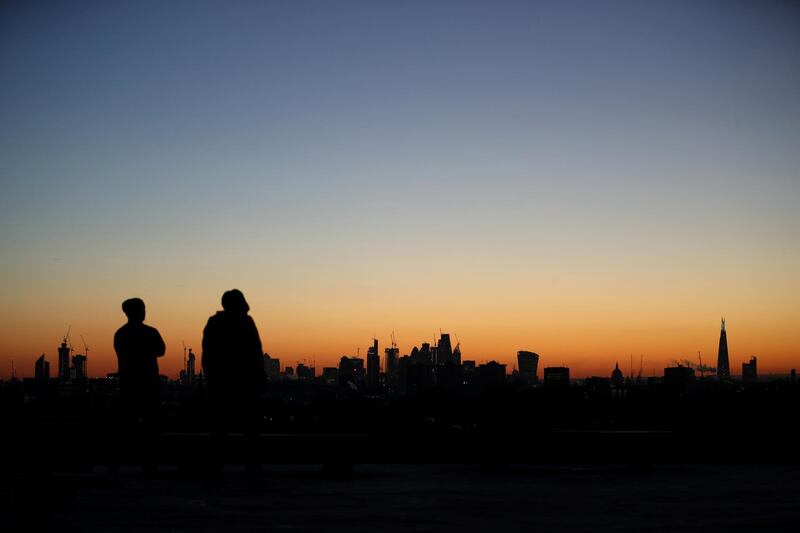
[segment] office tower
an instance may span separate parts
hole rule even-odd
[[[385,349],[385,369],[387,381],[391,383],[396,380],[398,371],[399,348],[394,345]]]
[[[415,347],[411,355],[415,362],[419,362],[429,364],[433,364],[433,358],[431,348],[429,343],[422,343],[420,348],[418,351]]]
[[[186,375],[186,382],[189,384],[194,384],[196,376],[195,374],[196,362],[196,357],[190,348],[188,352]]]
[[[378,340],[373,337],[373,345],[367,349],[367,377],[368,385],[372,388],[379,386],[380,368],[380,360],[378,348]]]
[[[676,382],[675,383],[690,381],[694,379],[695,377],[694,369],[690,367],[681,365],[674,367],[668,367],[664,368],[664,383]]]
[[[73,367],[70,372],[73,379],[79,380],[83,380],[87,378],[87,356],[85,355],[78,354],[72,357],[72,365]]]
[[[564,387],[569,386],[570,380],[568,367],[546,367],[544,370],[544,386],[549,388]]]
[[[412,350],[410,355],[402,357],[398,361],[398,374],[399,390],[406,393],[413,393],[422,390],[428,389],[433,387],[435,383],[434,367],[430,355],[431,353],[429,344],[423,342],[421,350],[415,347]]]
[[[67,344],[66,338],[61,344],[61,345],[58,349],[58,377],[61,379],[70,379],[70,363],[69,358],[71,349]]]
[[[338,382],[338,368],[334,367],[323,367],[322,376],[324,382],[330,385],[334,384]]]
[[[499,387],[505,384],[506,366],[495,361],[491,361],[477,366],[477,373],[478,381],[481,386],[488,387]]]
[[[397,386],[399,391],[407,394],[412,392],[412,385],[410,381],[411,377],[410,375],[411,371],[412,358],[408,355],[399,358],[397,363],[398,377],[398,382]]]
[[[447,364],[453,362],[453,353],[449,333],[442,333],[436,351],[436,364]]]
[[[280,376],[280,360],[277,358],[272,358],[266,353],[263,354],[264,370],[267,378],[272,379],[278,379]]]
[[[306,365],[302,363],[298,363],[296,369],[296,375],[299,380],[313,380],[315,377],[315,367],[311,367]]]
[[[717,378],[721,381],[726,381],[730,380],[730,372],[728,350],[726,330],[725,319],[722,317],[717,366]]]
[[[458,364],[452,363],[441,363],[436,368],[436,383],[439,388],[453,391],[458,389],[462,383],[462,370],[461,365]]]
[[[757,382],[757,358],[753,355],[750,359],[749,363],[742,363],[742,381],[745,383],[753,383]]]
[[[339,380],[341,385],[345,386],[349,386],[351,385],[357,387],[363,382],[364,376],[364,359],[360,358],[343,356],[340,360],[339,367]]]
[[[35,380],[40,382],[49,380],[50,374],[50,363],[45,360],[45,355],[43,354],[35,361]]]
[[[466,385],[473,385],[476,381],[476,377],[477,371],[476,362],[472,360],[464,360],[461,364],[461,372],[463,383]]]
[[[529,384],[535,384],[538,380],[537,372],[538,370],[539,355],[533,352],[521,350],[517,352],[517,359],[519,374],[523,381]]]
[[[457,344],[453,351],[453,362],[457,365],[461,365],[461,358],[462,356],[460,348],[460,343],[457,343]]]

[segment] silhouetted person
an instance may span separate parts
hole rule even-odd
[[[123,301],[122,309],[129,321],[115,332],[114,345],[118,360],[119,392],[119,402],[120,408],[118,424],[119,447],[134,446],[141,455],[145,474],[155,469],[154,456],[154,445],[160,407],[160,387],[158,363],[157,359],[165,354],[165,345],[157,329],[144,324],[145,312],[145,303],[137,297]]]
[[[256,447],[260,418],[260,395],[266,382],[262,346],[256,325],[248,313],[249,307],[242,293],[235,289],[223,293],[222,301],[223,310],[210,317],[203,333],[201,364],[206,378],[209,403],[211,410],[214,451],[212,475],[218,475],[222,460],[222,448],[225,434],[232,430],[241,431],[244,435],[244,456],[248,480],[253,481],[257,478],[260,470]]]

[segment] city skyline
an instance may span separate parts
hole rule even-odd
[[[386,361],[383,348],[395,346],[396,334],[392,332],[386,345],[377,337],[371,337],[366,350],[357,347],[352,352],[328,357],[293,357],[289,354],[279,354],[266,350],[264,354],[280,361],[280,370],[297,365],[306,365],[317,370],[320,376],[324,367],[337,367],[341,357],[360,357],[364,363],[368,360],[370,353],[378,354],[380,371],[384,373]],[[617,367],[622,361],[623,375],[630,377],[637,376],[641,372],[641,377],[660,376],[665,366],[684,365],[701,368],[710,375],[718,374],[718,368],[707,365],[713,358],[708,355],[702,362],[702,350],[693,355],[680,356],[652,361],[639,354],[635,358],[632,352],[626,357],[616,357],[612,364]],[[540,356],[536,353],[538,368],[563,365],[572,368],[572,378],[582,378],[611,375],[612,366],[602,367],[608,361],[598,361],[595,367],[586,366],[585,361],[573,358],[544,357],[539,365]],[[64,373],[69,374],[70,363],[76,357],[86,362],[89,352],[84,338],[77,346],[69,336],[61,340],[53,366],[56,370],[54,378]],[[166,357],[160,359],[160,373],[175,379],[186,366],[188,353],[193,368],[196,354],[202,354],[202,350],[198,350],[182,341],[179,354],[175,353],[170,357],[169,344]],[[398,342],[399,357],[409,356],[414,348],[420,348],[424,343],[435,348],[444,337],[451,352],[457,346],[461,354],[461,340],[454,334],[456,344],[450,345],[452,333],[441,331],[431,338],[414,343],[406,350],[400,349]],[[510,357],[504,354],[485,357],[469,357],[469,351],[463,360],[484,363],[495,361],[506,365],[508,373],[519,370],[517,362],[520,353],[531,354],[535,353],[521,348]],[[101,377],[116,372],[116,355],[110,360],[99,358],[100,369],[87,372],[85,362],[83,372],[89,377]],[[795,366],[795,360],[790,360],[791,367],[776,368],[761,373],[768,375],[787,375]],[[15,377],[31,377],[24,364],[21,371],[18,359],[12,359]],[[723,319],[720,331],[720,354],[724,343],[727,360],[727,343],[725,319]],[[35,365],[43,364],[43,357],[51,364],[46,350],[33,358]],[[751,354],[741,359],[741,364],[751,362],[754,357],[764,358],[756,354]],[[722,379],[742,376],[727,369]],[[96,363],[94,356],[88,363]],[[178,354],[181,360],[175,360]],[[67,366],[62,370],[65,361]],[[0,380],[4,377],[0,372]],[[767,369],[773,368],[768,364]]]
[[[54,363],[56,348],[68,325],[90,345],[89,372],[96,376],[115,370],[112,333],[125,321],[119,303],[140,296],[168,345],[162,371],[173,376],[182,365],[182,341],[199,353],[201,331],[224,291],[236,286],[246,294],[267,352],[290,362],[315,357],[319,366],[366,349],[375,335],[385,344],[394,330],[403,355],[441,329],[460,336],[465,359],[502,361],[511,368],[517,350],[535,350],[546,364],[568,364],[574,376],[607,375],[615,362],[643,356],[646,375],[680,359],[716,361],[719,317],[729,318],[729,366],[735,373],[755,354],[761,373],[780,373],[798,365],[800,170],[800,9],[792,3],[572,2],[235,2],[228,5],[204,1],[94,4],[5,2],[0,12],[0,377],[9,377],[12,358],[19,372],[30,372],[42,352]]]

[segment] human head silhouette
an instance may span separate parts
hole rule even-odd
[[[242,292],[236,289],[232,289],[224,293],[222,297],[222,306],[225,311],[234,314],[245,314],[249,311],[249,307]]]
[[[125,300],[122,304],[122,310],[128,318],[129,322],[134,323],[143,323],[145,316],[145,303],[139,298],[132,298]]]

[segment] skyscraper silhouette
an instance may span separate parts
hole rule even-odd
[[[196,357],[194,353],[189,348],[187,361],[186,366],[186,380],[188,384],[192,384],[195,382],[196,374]]]
[[[373,346],[369,347],[367,353],[367,379],[370,387],[377,387],[379,383],[380,373],[380,358],[378,348],[378,339],[373,337]]]
[[[721,330],[719,344],[717,367],[717,378],[721,381],[726,381],[730,380],[730,370],[728,352],[726,329],[724,317],[721,321]]]
[[[398,370],[399,350],[395,344],[392,344],[392,346],[385,349],[385,368],[387,381],[390,385],[394,385],[397,379]]]
[[[78,380],[84,380],[88,378],[87,371],[87,356],[82,354],[77,354],[72,357],[72,367],[70,371],[70,378]]]
[[[436,364],[448,364],[453,362],[453,353],[451,344],[450,335],[446,333],[443,333],[439,335],[441,337],[437,346],[436,359]]]
[[[35,361],[35,380],[39,382],[49,380],[50,374],[50,363],[45,360],[45,355],[43,354]]]
[[[745,383],[757,383],[757,359],[755,356],[751,356],[749,363],[742,363],[742,381]]]
[[[538,354],[533,352],[521,350],[517,352],[517,359],[520,376],[526,383],[531,384],[536,383],[538,380],[537,374],[539,358]]]
[[[65,380],[70,378],[70,362],[69,358],[70,354],[70,349],[65,338],[58,350],[58,377]]]

